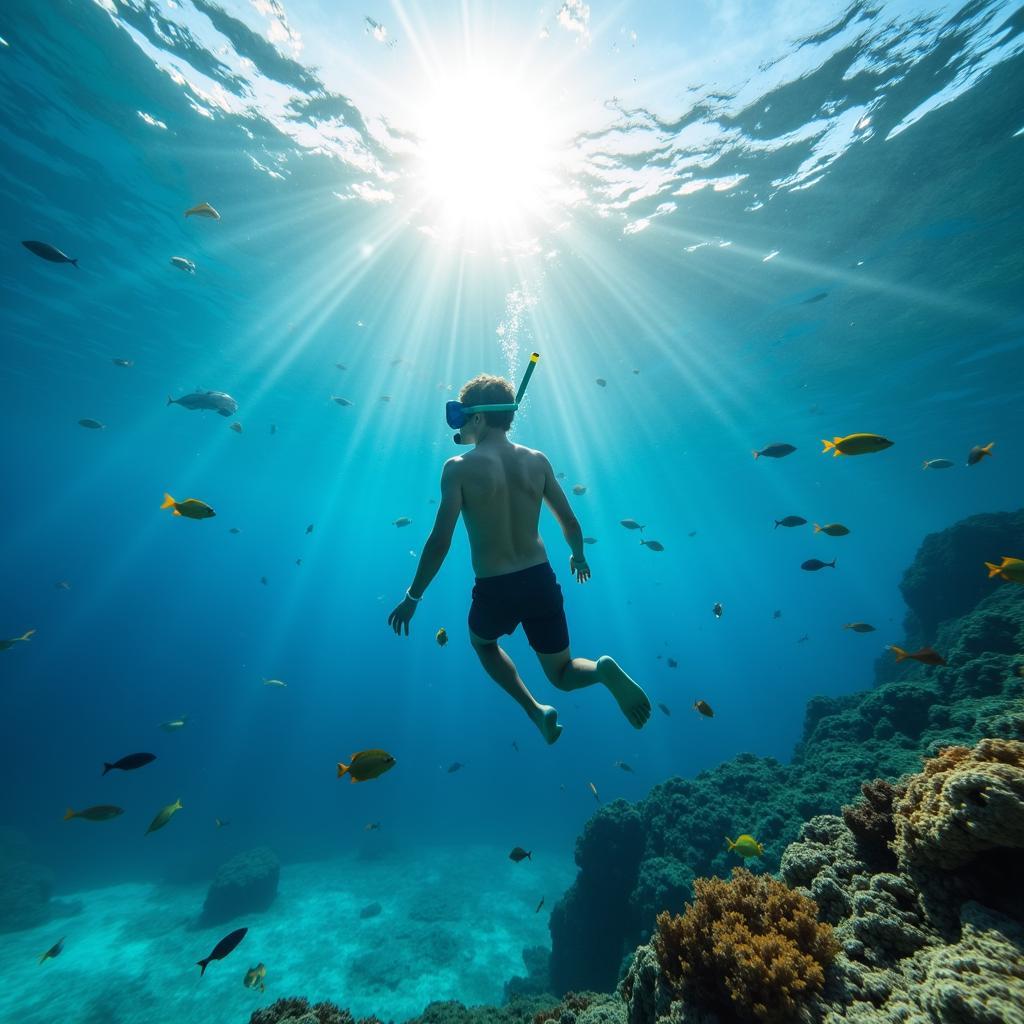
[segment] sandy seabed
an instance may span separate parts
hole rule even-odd
[[[416,1015],[432,1000],[457,999],[466,1004],[501,1003],[504,981],[525,971],[521,952],[527,946],[549,946],[548,912],[573,879],[572,863],[545,864],[543,857],[514,864],[504,848],[476,847],[393,853],[381,862],[353,857],[282,866],[277,900],[269,910],[211,927],[196,927],[207,885],[124,884],[60,895],[81,902],[81,913],[29,930],[0,936],[0,1023],[5,1024],[247,1024],[251,1012],[283,996],[302,995],[313,1001],[328,999],[360,1016],[373,1014],[400,1022]],[[211,963],[203,977],[195,964],[227,933],[243,925],[250,929],[239,947],[225,960]],[[262,961],[267,969],[265,994],[243,987],[245,971]],[[39,965],[38,955],[66,935],[64,950],[59,957]],[[372,903],[381,904],[380,914],[362,919],[359,912]],[[540,914],[534,911],[542,895],[546,903]]]

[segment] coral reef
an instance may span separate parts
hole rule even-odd
[[[739,1021],[749,1020],[780,1024],[791,1018],[808,998],[823,987],[825,970],[839,950],[830,925],[819,923],[815,901],[769,876],[756,876],[744,868],[735,868],[730,881],[714,877],[695,880],[694,899],[682,915],[659,914],[653,946],[664,977],[678,994]]]
[[[906,784],[893,784],[881,778],[861,785],[862,799],[855,804],[842,806],[842,815],[844,822],[857,839],[861,853],[868,862],[881,868],[896,868],[897,858],[890,845],[896,836],[896,827],[893,818],[893,803],[906,792]]]
[[[245,914],[266,910],[276,898],[280,866],[276,852],[266,847],[259,847],[234,856],[219,868],[208,890],[201,918],[201,925],[221,923]]]
[[[879,786],[920,771],[921,759],[949,746],[972,746],[984,737],[1024,742],[1024,678],[1016,671],[1024,660],[1024,589],[988,580],[978,551],[1017,550],[1024,539],[1024,512],[973,517],[925,540],[902,585],[910,608],[905,646],[928,643],[944,653],[949,665],[936,668],[909,661],[897,666],[889,653],[880,660],[874,689],[838,697],[815,697],[807,705],[803,735],[788,765],[747,753],[691,779],[666,779],[633,807],[611,805],[598,811],[576,843],[577,880],[551,912],[551,979],[555,992],[583,989],[608,990],[620,977],[623,958],[648,937],[657,912],[688,900],[694,875],[726,875],[733,864],[721,839],[735,828],[756,835],[766,848],[758,866],[777,871],[782,852],[809,819],[853,805],[847,814],[861,846],[858,854],[875,870],[896,868],[884,829],[893,828],[887,808],[895,798]],[[976,872],[972,890],[989,905],[1011,912],[1012,899],[999,904],[980,888],[980,872]],[[863,780],[875,779],[859,804],[854,804]]]
[[[307,999],[300,997],[279,999],[269,1006],[251,1013],[249,1024],[382,1024],[376,1017],[363,1018],[356,1020],[348,1010],[339,1007],[329,1002],[310,1004]]]
[[[515,976],[504,983],[504,1001],[507,1003],[517,997],[541,996],[550,992],[552,988],[550,980],[550,951],[544,946],[534,946],[523,949],[522,956],[527,972],[525,976]]]

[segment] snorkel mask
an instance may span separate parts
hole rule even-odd
[[[539,353],[533,352],[530,357],[530,361],[518,389],[514,403],[490,404],[484,404],[467,406],[458,401],[450,401],[446,403],[446,420],[449,427],[454,430],[459,431],[473,414],[486,412],[517,411],[539,357]],[[461,433],[456,431],[453,437],[455,444],[463,444]]]

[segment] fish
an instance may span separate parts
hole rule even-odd
[[[600,799],[597,788],[593,782],[588,782],[588,786],[592,793],[596,801],[600,803]]]
[[[639,375],[640,373],[640,369],[636,368],[635,367],[632,371],[634,375]]]
[[[235,527],[230,527],[229,532],[236,535],[240,533],[241,532],[239,528]]]
[[[447,769],[447,773],[451,774],[456,772],[463,768],[464,764],[456,761],[451,763]]]
[[[630,530],[643,530],[645,527],[632,519],[624,519],[620,521],[620,525]]]
[[[995,442],[990,442],[983,446],[974,446],[970,451],[967,457],[966,465],[971,466],[977,464],[986,456],[991,456],[993,447]]]
[[[244,927],[231,932],[217,943],[212,951],[207,957],[196,962],[196,965],[201,967],[201,976],[203,976],[206,968],[211,961],[223,959],[233,951],[245,937],[248,929]]]
[[[808,522],[805,518],[795,515],[786,515],[783,519],[775,521],[775,528],[781,526],[790,528],[806,524]]]
[[[820,526],[814,523],[814,533],[824,533],[829,536],[836,537],[848,535],[851,531],[841,523],[833,523]]]
[[[607,381],[603,378],[596,378],[595,383],[602,388],[607,386]]]
[[[311,523],[306,526],[305,533],[307,535],[311,534],[314,530],[314,525],[315,524]]]
[[[875,631],[875,626],[862,622],[845,623],[842,628],[850,630],[859,633],[866,633]]]
[[[78,812],[69,807],[63,816],[65,821],[75,818],[79,818],[90,821],[107,821],[119,816],[124,813],[123,808],[111,805],[97,805]]]
[[[377,916],[382,912],[382,905],[378,902],[373,902],[363,907],[360,911],[359,915],[360,919],[366,919]]]
[[[228,826],[232,823],[228,820],[226,820],[218,818],[215,818],[215,824],[218,829]]]
[[[673,669],[678,668],[678,661],[670,656],[667,660],[667,664],[668,668]]]
[[[237,433],[242,434],[243,430],[242,424],[237,421],[231,424],[229,428]]]
[[[823,454],[832,451],[834,457],[841,455],[851,456],[879,452],[892,446],[894,442],[880,435],[869,433],[857,433],[842,437],[837,436],[831,441],[822,438]]]
[[[581,496],[586,493],[587,487],[581,484],[573,485],[572,493],[577,496]]]
[[[20,636],[7,639],[0,639],[0,651],[9,649],[19,642],[26,642],[36,633],[36,629],[30,629]]]
[[[836,568],[836,560],[827,563],[817,559],[810,559],[805,561],[801,564],[801,568],[806,571],[817,571],[825,567]]]
[[[801,644],[807,641],[810,637],[806,634],[802,635],[796,642],[797,644]]]
[[[663,544],[656,540],[643,540],[639,543],[643,546],[647,546],[651,550],[655,552],[663,552],[665,549]]]
[[[268,578],[265,576],[261,576],[260,579],[261,584],[265,586],[268,585]]]
[[[173,803],[167,805],[159,811],[150,824],[144,834],[147,835],[160,829],[166,826],[176,812],[182,809],[182,804],[179,798]]]
[[[40,965],[49,959],[55,958],[62,953],[65,937],[61,937],[58,941],[45,952],[39,956],[39,961]]]
[[[243,981],[244,986],[254,990],[258,988],[261,993],[265,991],[265,982],[266,970],[265,965],[261,962],[255,967],[250,967],[246,972]]]
[[[695,710],[705,717],[714,718],[714,710],[703,700],[696,700],[693,705],[694,710]]]
[[[393,398],[389,395],[380,395],[380,401],[384,403],[390,403]]]
[[[367,749],[353,754],[348,765],[338,761],[337,768],[337,777],[340,778],[347,773],[352,783],[360,782],[376,778],[393,767],[396,762],[395,758],[384,750],[378,749]]]
[[[112,763],[104,762],[104,767],[102,775],[106,775],[110,770],[117,770],[128,771],[137,769],[150,763],[156,759],[156,755],[150,753],[142,752],[127,755]]]
[[[954,462],[951,460],[943,458],[935,458],[937,459],[925,460],[922,465],[922,469],[945,469],[954,467]]]
[[[947,662],[942,656],[929,646],[925,646],[916,652],[908,652],[901,648],[895,645],[888,645],[888,649],[893,651],[897,663],[909,658],[920,662],[927,665],[938,666],[946,666]]]
[[[347,367],[345,364],[338,362],[335,363],[336,368],[341,369],[339,370],[347,371]]]
[[[667,705],[663,703],[659,702],[658,705],[659,709],[667,716],[671,717],[671,711]]]
[[[98,429],[100,430],[105,429],[105,425],[101,422],[90,418],[85,418],[78,421],[79,425],[85,428],[92,429]]]
[[[631,773],[635,773],[633,768],[625,762],[621,761],[617,761],[613,763],[613,766],[619,768],[624,771]]]
[[[176,731],[184,727],[187,721],[187,716],[183,715],[178,718],[161,723],[160,727],[165,731],[171,732]]]
[[[535,913],[538,913],[544,905],[544,897],[541,898],[537,905],[535,909]]]
[[[379,830],[380,826],[380,822],[368,822],[364,827],[364,831],[368,831]]]
[[[277,430],[277,425],[272,423],[270,426],[270,430],[269,431],[271,435],[272,435],[276,434]]]
[[[567,477],[566,476],[565,472],[560,472],[556,474],[556,479],[559,480],[563,480]]]
[[[727,836],[725,836],[729,852],[734,851],[744,859],[762,855],[764,847],[749,834],[742,834],[734,841]]]
[[[57,589],[67,591],[71,590],[71,585],[69,581],[65,580],[60,580],[55,583],[54,586]]]
[[[295,559],[295,563],[297,566],[301,566],[303,561],[301,557]]]
[[[698,531],[694,530],[689,532],[688,533],[688,537],[692,538],[696,536]]]
[[[511,745],[516,752],[519,753],[519,749],[516,741],[514,739],[512,742],[511,740]]]
[[[449,638],[445,627],[440,627],[435,634],[435,639],[438,645],[442,647],[447,645]]]
[[[773,612],[773,620],[778,619],[782,617],[782,611],[778,609]]]
[[[716,619],[721,618],[724,610],[723,606],[720,602],[716,602],[713,607],[713,614]]]
[[[997,576],[1003,580],[1020,584],[1024,584],[1024,560],[1007,556],[1002,556],[1002,563],[998,565],[990,562],[984,563],[988,570],[990,579]]]
[[[113,364],[121,367],[130,368],[134,366],[134,361],[129,359],[119,358],[112,358]]]
[[[402,516],[397,519],[393,521],[392,525],[401,528],[410,525],[412,521],[409,517]]]
[[[56,263],[69,263],[78,269],[78,260],[69,258],[65,254],[48,243],[32,240],[28,240],[20,243],[30,251],[45,260]]]
[[[229,394],[219,391],[205,390],[207,391],[198,390],[174,400],[169,394],[166,405],[178,404],[190,410],[214,411],[225,417],[232,417],[238,410],[238,402]]]
[[[510,859],[517,863],[518,863],[527,858],[532,859],[531,853],[516,845],[508,855]]]
[[[801,301],[801,304],[805,305],[817,303],[827,298],[829,294],[827,291],[822,291],[817,293],[806,299]]]
[[[192,275],[196,274],[196,264],[191,260],[181,256],[174,256],[170,258],[170,263],[177,268]]]
[[[780,443],[776,442],[768,445],[759,451],[755,450],[752,453],[755,459],[760,457],[779,458],[785,457],[797,450],[795,446],[787,443]]]
[[[595,544],[598,542],[596,538],[592,537],[584,537],[583,540],[584,544],[591,545]]]
[[[209,219],[220,220],[219,212],[207,202],[202,202],[185,211],[184,215],[186,218],[193,215]]]
[[[165,492],[164,500],[160,509],[172,508],[174,517],[184,517],[199,520],[214,517],[216,514],[212,507],[198,499],[188,498],[181,502],[177,502],[170,494]]]
[[[340,406],[345,407],[349,407],[353,406],[353,402],[345,398],[340,396],[336,396],[332,395],[331,400]]]
[[[281,680],[274,678],[263,678],[263,685],[266,686],[281,688],[286,688],[288,684]]]

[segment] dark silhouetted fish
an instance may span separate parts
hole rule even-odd
[[[34,240],[22,241],[22,245],[41,258],[54,263],[69,263],[77,268],[78,266],[78,260],[69,258],[64,253],[47,243]]]
[[[205,973],[205,969],[211,961],[223,959],[235,949],[246,935],[248,929],[244,927],[232,932],[220,940],[215,946],[212,952],[205,958],[195,963],[201,967],[201,976]]]
[[[821,301],[827,298],[829,294],[827,291],[822,291],[802,301],[801,304],[813,304]]]
[[[509,855],[510,859],[517,863],[528,858],[532,860],[532,854],[518,846],[513,848]]]
[[[810,559],[805,561],[801,564],[801,568],[806,571],[817,571],[825,567],[836,568],[836,562],[835,558],[832,562],[826,563],[818,559]]]
[[[795,515],[788,515],[782,519],[775,521],[775,528],[782,526],[790,528],[806,524],[807,520],[805,518]]]
[[[217,391],[197,391],[177,399],[168,396],[167,404],[178,404],[190,410],[210,410],[218,412],[222,416],[229,417],[235,414],[239,408],[236,400],[228,394]]]
[[[796,447],[787,443],[773,443],[768,445],[760,451],[753,451],[753,455],[756,460],[759,457],[780,458],[784,457],[796,451]]]
[[[103,776],[113,769],[124,770],[134,770],[152,762],[157,758],[155,754],[143,752],[128,755],[112,763],[104,763]]]

